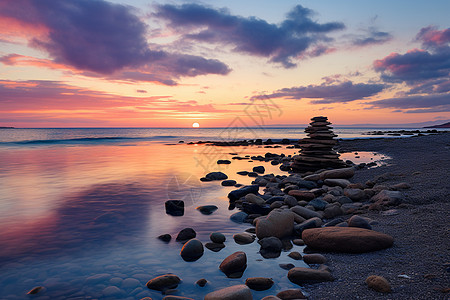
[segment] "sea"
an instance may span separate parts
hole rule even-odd
[[[251,184],[252,178],[235,174],[239,171],[250,171],[254,165],[263,165],[268,173],[283,174],[279,167],[266,162],[250,162],[246,160],[233,160],[232,156],[263,155],[268,152],[294,156],[298,149],[291,149],[284,145],[279,148],[267,148],[263,146],[217,147],[204,144],[197,141],[223,141],[263,139],[280,140],[284,138],[295,140],[305,137],[304,128],[57,128],[35,129],[0,129],[0,299],[30,299],[29,291],[36,287],[42,287],[32,299],[140,299],[146,297],[161,299],[165,296],[159,291],[149,290],[145,285],[148,280],[167,273],[177,274],[183,280],[177,288],[166,293],[200,300],[209,292],[232,285],[243,284],[248,277],[273,277],[276,284],[268,291],[252,291],[256,300],[289,288],[300,288],[287,279],[287,271],[281,268],[280,263],[306,267],[302,261],[294,261],[284,252],[277,259],[262,259],[257,242],[247,245],[239,245],[234,242],[233,235],[245,231],[251,224],[233,222],[229,217],[238,211],[230,209],[227,194],[236,187],[222,187],[219,181],[203,182],[198,180],[210,171],[222,171],[242,185]],[[190,227],[196,231],[198,240],[207,243],[211,232],[222,232],[226,237],[225,248],[217,253],[206,249],[199,261],[187,262],[180,257],[181,243],[174,240],[180,230]],[[246,251],[248,266],[242,278],[229,279],[217,268],[223,259],[236,251]],[[342,153],[342,159],[350,159],[356,163],[376,161],[381,166],[388,158],[382,153]],[[361,128],[335,128],[334,132],[344,139],[381,137],[365,134],[375,129]],[[182,217],[166,214],[165,205],[166,200],[183,200],[186,206]],[[205,215],[195,208],[202,205],[215,205],[218,209],[210,215]],[[173,239],[168,243],[160,241],[157,236],[169,233]],[[209,281],[205,287],[200,287],[194,283],[203,277]],[[218,159],[228,159],[233,162],[228,165],[217,165]],[[304,247],[295,246],[292,250],[302,252]]]

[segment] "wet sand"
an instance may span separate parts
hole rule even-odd
[[[407,138],[358,140],[346,140],[339,143],[340,150],[353,151],[375,151],[392,157],[388,165],[376,168],[359,170],[351,181],[363,183],[378,176],[383,176],[386,180],[383,184],[390,185],[402,182],[408,182],[412,188],[405,191],[406,199],[403,205],[397,208],[398,214],[389,216],[373,211],[363,215],[379,222],[373,226],[374,230],[389,234],[395,238],[394,246],[388,249],[364,254],[344,254],[330,253],[324,254],[329,260],[329,265],[336,280],[332,282],[303,286],[310,295],[310,299],[449,299],[450,277],[450,236],[449,232],[450,192],[449,184],[450,156],[450,132],[442,134]],[[379,275],[385,277],[392,285],[392,293],[382,294],[368,289],[364,281],[369,275]],[[406,275],[403,279],[400,275]]]

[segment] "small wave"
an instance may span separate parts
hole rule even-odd
[[[33,140],[29,140],[9,142],[4,142],[0,143],[4,145],[38,145],[61,144],[92,144],[106,142],[118,142],[130,140],[131,141],[142,141],[165,140],[174,139],[178,136],[151,136],[149,137],[91,137],[79,138],[65,139]]]

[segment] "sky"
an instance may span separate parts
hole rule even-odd
[[[334,125],[359,124],[403,124],[427,122],[442,123],[450,119],[450,0],[421,1],[317,0],[294,1],[248,0],[185,1],[103,0],[1,0],[0,5],[0,125],[29,128],[54,127],[189,127],[198,122],[203,127],[286,125],[306,124],[313,116],[326,115]]]

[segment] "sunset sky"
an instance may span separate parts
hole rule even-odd
[[[196,121],[202,127],[217,127],[228,126],[239,117],[240,126],[305,124],[312,116],[325,115],[335,124],[399,124],[432,121],[440,123],[450,120],[450,0],[418,1],[407,0],[386,1],[286,0],[178,1],[110,0],[0,0],[0,126],[31,127],[189,127]]]

